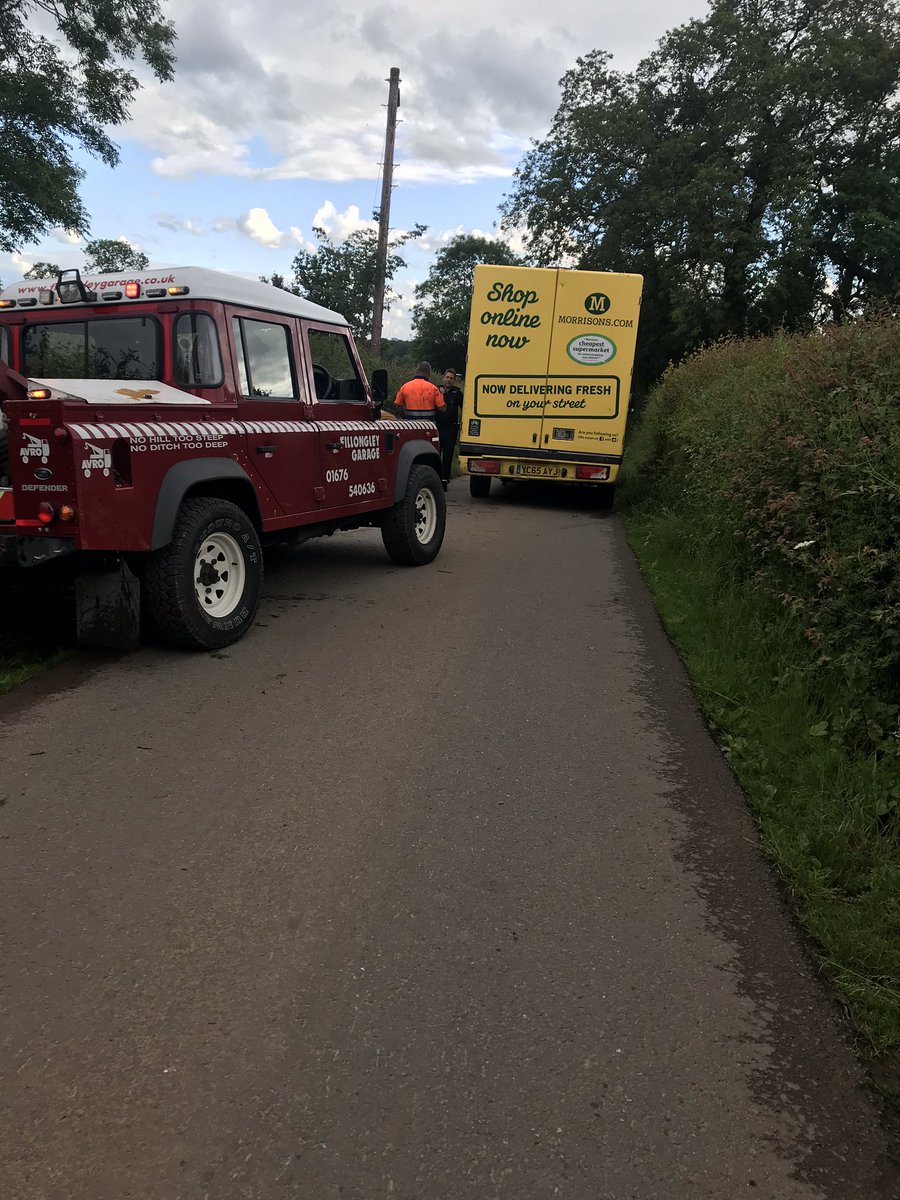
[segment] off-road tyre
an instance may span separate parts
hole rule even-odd
[[[260,602],[263,578],[263,559],[259,536],[249,516],[232,502],[213,498],[196,498],[183,501],[177,517],[172,542],[149,556],[143,578],[143,595],[147,615],[153,628],[171,645],[190,649],[218,649],[239,640],[253,622]]]
[[[471,497],[476,498],[486,498],[490,496],[492,480],[490,476],[478,475],[469,475],[469,489]]]
[[[605,510],[613,510],[615,501],[615,484],[609,483],[595,485],[596,491],[596,505],[598,509]]]
[[[446,504],[442,481],[434,467],[420,463],[411,468],[403,498],[385,513],[381,526],[383,542],[390,559],[401,565],[418,566],[432,562],[439,553],[444,536],[446,521]]]

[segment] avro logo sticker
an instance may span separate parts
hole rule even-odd
[[[584,306],[587,312],[593,315],[602,315],[607,313],[611,306],[611,302],[608,296],[601,292],[596,292],[587,296],[584,302]]]
[[[602,365],[609,362],[615,357],[617,350],[615,343],[609,338],[602,335],[584,334],[571,339],[568,343],[566,349],[568,356],[573,360],[581,365],[592,366]]]
[[[23,463],[27,464],[30,458],[39,458],[42,463],[47,463],[49,456],[49,443],[41,438],[26,433],[24,434],[25,442],[20,448],[19,452]]]

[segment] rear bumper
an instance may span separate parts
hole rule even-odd
[[[602,453],[572,452],[523,447],[480,444],[461,441],[459,452],[461,457],[477,457],[504,458],[513,461],[537,461],[571,463],[596,463],[618,465],[622,460],[622,454]]]
[[[499,479],[507,482],[533,479],[572,484],[615,483],[619,470],[619,457],[613,461],[597,462],[598,456],[573,457],[568,461],[555,456],[551,458],[509,457],[508,448],[505,456],[487,453],[475,455],[460,456],[461,469],[467,474]],[[499,470],[486,471],[478,469],[481,462],[498,463]],[[582,475],[590,473],[590,478],[579,477],[578,467],[582,468]]]

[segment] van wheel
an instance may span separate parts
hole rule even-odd
[[[171,543],[151,555],[144,576],[144,593],[149,619],[160,634],[172,645],[195,649],[216,649],[236,642],[253,622],[260,600],[263,576],[262,552],[256,529],[247,515],[232,502],[210,498],[186,499],[179,511]]]
[[[615,484],[596,484],[597,494],[597,508],[604,510],[609,510],[613,509],[615,500]]]
[[[492,480],[490,476],[474,475],[470,475],[469,480],[469,485],[470,495],[474,498],[487,498],[490,494]]]
[[[392,560],[402,565],[424,565],[433,561],[442,546],[446,523],[446,504],[441,479],[433,467],[418,463],[410,472],[404,496],[384,516],[381,527],[384,546]]]

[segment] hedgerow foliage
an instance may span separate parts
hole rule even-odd
[[[796,615],[799,660],[828,702],[827,715],[810,732],[854,754],[897,763],[879,803],[878,819],[897,830],[900,816],[900,544],[900,324],[885,315],[812,334],[719,343],[669,371],[648,400],[625,464],[631,501],[669,508],[683,519],[700,553],[722,554],[736,581],[761,591]]]

